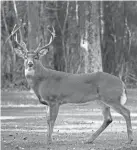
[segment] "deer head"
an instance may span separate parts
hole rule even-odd
[[[14,48],[15,53],[20,57],[22,57],[24,59],[24,63],[25,69],[30,69],[30,70],[35,68],[35,65],[40,58],[41,56],[46,55],[47,51],[48,53],[48,48],[50,44],[51,44],[55,37],[55,30],[52,26],[52,31],[48,29],[48,30],[51,35],[50,39],[48,44],[47,44],[42,47],[40,47],[41,45],[42,39],[40,42],[37,48],[33,51],[28,51],[25,43],[22,41],[19,43],[17,39],[17,33],[16,35],[15,42],[17,43],[18,47],[19,48]]]

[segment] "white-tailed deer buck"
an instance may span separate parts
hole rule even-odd
[[[110,74],[104,72],[100,72],[84,74],[74,74],[57,71],[45,68],[41,63],[40,58],[48,52],[47,48],[52,42],[55,36],[55,31],[53,27],[53,31],[49,30],[51,34],[50,40],[48,44],[40,48],[40,43],[37,49],[33,51],[28,51],[25,44],[21,40],[20,44],[16,39],[16,43],[19,45],[20,49],[14,48],[16,54],[24,59],[25,73],[26,78],[29,84],[34,91],[36,95],[41,103],[49,106],[49,110],[48,114],[47,123],[48,128],[47,133],[47,141],[49,144],[52,140],[52,134],[55,121],[57,117],[60,105],[68,103],[85,103],[91,101],[97,100],[101,104],[102,108],[102,112],[104,119],[103,123],[99,129],[91,136],[87,142],[92,143],[105,129],[112,121],[111,113],[110,112],[110,108],[112,108],[124,117],[126,122],[127,128],[128,139],[128,143],[131,143],[133,140],[132,135],[132,131],[130,115],[130,111],[123,106],[127,99],[126,91],[124,83],[117,77]]]

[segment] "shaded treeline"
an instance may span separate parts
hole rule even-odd
[[[132,84],[137,85],[137,22],[136,18],[137,14],[137,2],[127,2],[119,1],[121,2],[107,1],[103,2],[91,1],[41,1],[3,1],[1,4],[1,73],[2,88],[28,88],[28,86],[24,76],[23,60],[14,54],[14,48],[16,45],[12,37],[8,39],[15,25],[19,26],[22,25],[20,32],[18,32],[18,40],[24,39],[23,40],[26,44],[28,49],[31,50],[35,49],[42,38],[42,46],[48,42],[49,36],[47,30],[47,26],[54,26],[56,33],[56,37],[53,43],[50,47],[50,50],[46,57],[45,55],[42,61],[45,66],[56,70],[74,73],[83,73],[98,71],[104,71],[113,74],[122,78],[127,85]]]

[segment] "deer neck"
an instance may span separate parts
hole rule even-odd
[[[35,77],[46,78],[48,78],[49,74],[49,69],[45,68],[42,64],[40,60],[36,65],[35,72]]]
[[[36,86],[34,85],[41,82],[39,81],[47,80],[49,76],[49,70],[42,65],[40,61],[35,65],[35,68],[31,69],[25,69],[25,75],[28,82],[31,87]]]

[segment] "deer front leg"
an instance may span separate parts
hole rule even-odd
[[[38,89],[33,88],[34,91],[38,99],[41,104],[48,105],[48,103],[42,99],[42,98],[37,90]]]
[[[59,104],[55,103],[57,104],[53,104],[49,105],[47,115],[47,144],[50,144],[52,141],[52,135],[55,122],[56,119],[58,114],[59,108]]]

